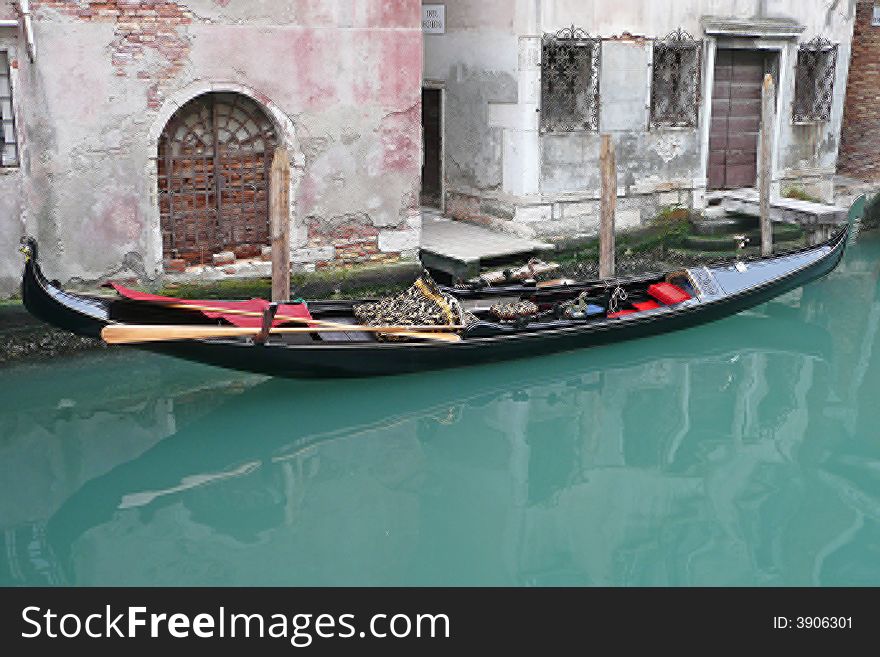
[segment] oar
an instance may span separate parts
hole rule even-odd
[[[559,279],[555,279],[536,283],[536,288],[543,288],[561,286],[571,286],[576,284],[575,280],[564,278]]]
[[[343,328],[349,331],[355,330],[364,331],[377,330],[381,332],[422,331],[441,331],[460,330],[466,327],[459,325],[407,325],[383,327],[376,327],[358,326],[354,330],[351,325],[321,320],[283,315],[276,315],[273,321],[293,322],[329,328]],[[239,316],[262,317],[263,312],[248,311],[196,305],[181,303],[166,304],[170,308],[195,310],[201,312],[219,313]]]
[[[256,336],[260,329],[224,326],[149,325],[112,324],[105,327],[101,333],[102,339],[109,344],[125,344],[164,341],[193,340],[214,338]],[[461,342],[461,337],[456,334],[422,331],[408,331],[406,327],[371,327],[351,325],[340,325],[345,328],[322,329],[321,332],[381,332],[408,337],[451,342]],[[282,327],[270,329],[271,334],[300,334],[318,332],[312,328],[289,328]]]

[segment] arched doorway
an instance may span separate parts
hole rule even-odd
[[[256,256],[269,241],[269,175],[273,151],[278,141],[274,124],[258,104],[244,95],[233,93],[208,93],[191,100],[174,113],[161,134],[158,149],[158,181],[159,205],[164,257],[184,259],[188,264],[211,263],[213,254],[223,251],[234,251],[238,257]]]

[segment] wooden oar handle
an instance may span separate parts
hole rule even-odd
[[[259,329],[222,326],[133,325],[115,324],[106,326],[101,333],[102,339],[109,344],[125,344],[234,337],[255,336],[259,334]],[[406,337],[448,342],[458,342],[462,339],[458,334],[427,331],[389,331],[376,327],[371,327],[375,333],[386,333]],[[325,332],[359,332],[358,327],[345,326],[344,328],[287,328],[283,327],[271,329],[270,334],[307,334]]]
[[[101,333],[102,339],[109,344],[122,344],[201,339],[255,335],[258,330],[249,328],[229,327],[154,325],[133,325],[118,324],[106,326]]]

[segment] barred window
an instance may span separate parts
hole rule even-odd
[[[801,45],[798,52],[793,113],[794,122],[818,122],[830,120],[837,60],[838,46],[821,37],[817,36],[811,41]]]
[[[683,30],[679,29],[662,39],[654,42],[653,53],[651,105],[651,124],[657,126],[695,127],[698,122],[700,91],[701,57],[702,43]]]
[[[602,41],[573,26],[552,34],[545,34],[542,41],[541,83],[541,132],[562,132],[597,131],[599,126],[599,72]]]
[[[880,26],[880,2],[875,2],[873,7],[872,18],[872,23],[871,21],[872,26]]]
[[[8,54],[4,51],[0,51],[0,166],[11,167],[18,166],[19,161],[15,127],[12,106],[12,90]]]

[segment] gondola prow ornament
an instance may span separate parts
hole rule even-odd
[[[37,257],[37,242],[33,237],[27,236],[23,236],[20,240],[19,250],[25,257],[26,262]]]

